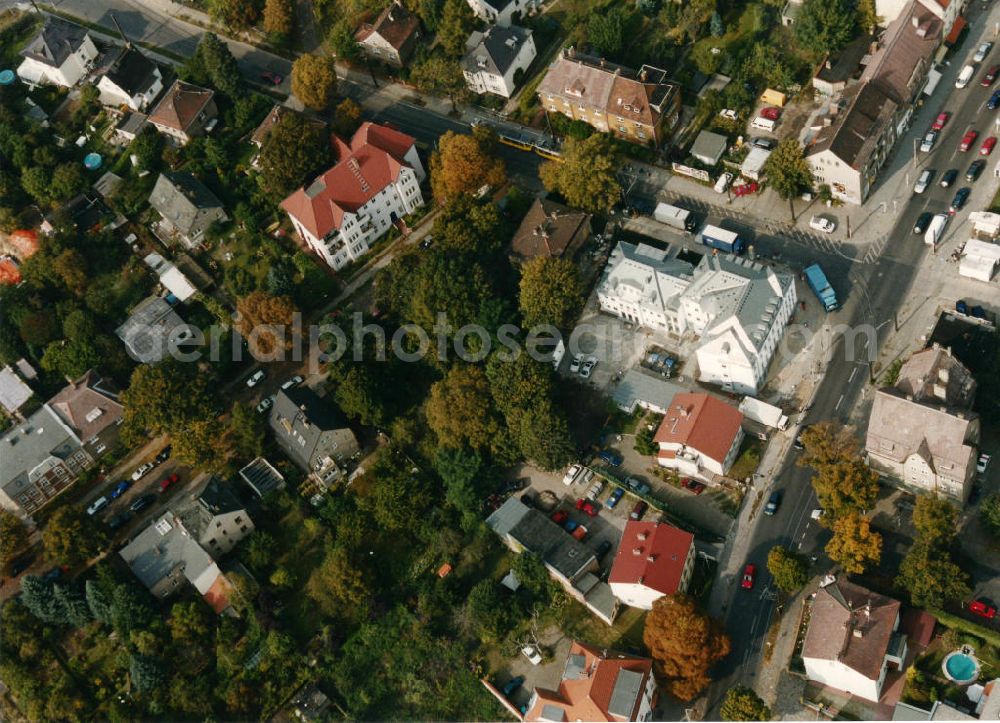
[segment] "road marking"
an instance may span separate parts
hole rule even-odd
[[[857,367],[854,367],[849,377],[849,383],[852,382],[857,372]]]
[[[844,398],[844,395],[842,394],[839,399],[836,405],[835,406],[835,411],[838,410]]]

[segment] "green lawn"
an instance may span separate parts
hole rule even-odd
[[[760,441],[754,437],[746,436],[743,441],[739,455],[729,472],[728,477],[735,480],[743,480],[752,475],[756,470],[760,463],[761,448],[762,446]]]

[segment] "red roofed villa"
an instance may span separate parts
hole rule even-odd
[[[742,427],[743,415],[734,407],[714,397],[701,393],[679,393],[674,396],[654,438],[660,449],[656,458],[661,466],[676,470],[681,474],[708,478],[712,475],[725,475],[736,459],[744,434]]]
[[[642,721],[651,719],[657,696],[657,691],[650,659],[601,649],[575,641],[570,649],[560,683],[557,691],[535,687],[523,721]]]
[[[626,525],[608,580],[613,594],[627,606],[650,610],[656,600],[664,596],[686,592],[694,569],[695,551],[693,535],[668,524],[629,520]]]
[[[367,122],[360,127],[348,143],[336,138],[334,144],[339,162],[308,185],[296,191],[282,202],[281,206],[288,214],[298,234],[335,271],[367,253],[371,244],[386,234],[391,226],[424,204],[420,184],[426,175],[416,150],[414,138],[390,128]]]

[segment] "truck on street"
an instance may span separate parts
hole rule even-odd
[[[702,229],[700,237],[701,243],[712,248],[718,249],[731,254],[740,255],[745,251],[746,245],[744,241],[738,233],[721,228],[713,225],[708,224]]]
[[[812,264],[804,269],[804,273],[808,284],[828,312],[833,311],[839,308],[839,304],[835,292],[826,277],[819,264]]]
[[[694,231],[696,226],[696,222],[691,212],[669,204],[660,202],[656,207],[653,214],[653,218],[659,222],[678,230],[689,233]]]

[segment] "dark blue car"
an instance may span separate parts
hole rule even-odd
[[[996,110],[1000,105],[1000,90],[995,90],[987,102],[986,107],[990,110]]]
[[[621,456],[612,450],[604,450],[598,455],[600,459],[610,466],[620,466],[623,460]]]
[[[110,499],[114,500],[122,496],[129,487],[130,486],[129,482],[125,481],[121,481],[115,486],[110,495]]]

